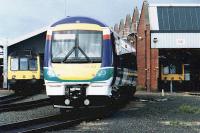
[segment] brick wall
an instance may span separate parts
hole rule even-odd
[[[125,23],[123,19],[121,20],[119,26],[115,24],[115,31],[118,32],[121,37],[126,37],[128,34],[127,40],[131,42],[134,47],[136,47],[137,62],[137,66],[138,80],[137,82],[138,88],[144,88],[148,91],[156,91],[158,88],[158,80],[159,70],[158,66],[159,66],[158,62],[159,50],[157,49],[151,49],[151,37],[149,21],[148,14],[148,2],[144,1],[141,13],[139,19],[139,12],[137,8],[137,6],[134,10],[131,21],[129,15],[126,16],[126,18]],[[137,41],[135,41],[135,38],[134,34],[129,34],[131,33],[136,33],[137,35]]]
[[[146,31],[145,16],[143,8],[140,15],[140,18],[138,27],[138,31],[137,35],[138,35],[136,47],[137,55],[137,69],[138,77],[138,81],[137,83],[138,87],[146,88],[146,74],[147,76],[146,69],[146,48],[145,43],[146,45],[145,33]]]
[[[159,64],[158,63],[158,49],[151,49],[151,37],[149,21],[147,17],[148,17],[148,4],[145,2],[144,1],[140,17],[140,19],[138,27],[138,34],[136,50],[137,50],[137,60],[138,78],[138,87],[140,88],[144,88],[148,91],[156,91],[158,87],[158,68]]]

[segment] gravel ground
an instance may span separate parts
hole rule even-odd
[[[121,109],[108,118],[103,119],[90,122],[83,122],[75,127],[70,128],[66,130],[58,131],[56,132],[99,132],[130,133],[134,132],[135,133],[145,133],[149,132],[168,133],[200,133],[200,97],[198,96],[189,96],[183,93],[181,94],[176,94],[170,95],[169,93],[166,97],[161,97],[159,93],[149,94],[145,94],[139,93],[135,96],[141,99],[136,101],[131,101],[126,107]],[[184,106],[187,105],[198,108],[199,112],[191,113],[187,113],[179,109]]]
[[[41,117],[45,116],[54,115],[60,113],[59,110],[60,109],[53,108],[52,104],[51,106],[38,107],[38,108],[21,111],[17,111],[5,112],[0,113],[0,125],[5,125],[3,124],[9,123],[21,121],[28,120]],[[29,101],[43,99],[48,97],[44,94],[36,94],[38,95],[31,96],[25,99],[14,102],[14,103],[23,102],[27,102]]]
[[[6,96],[14,93],[12,90],[8,90],[0,89],[0,97]]]
[[[12,103],[19,103],[24,102],[28,102],[32,101],[37,100],[48,98],[49,97],[45,94],[35,94],[37,95],[29,96],[29,97],[22,100],[20,100]]]
[[[55,115],[59,113],[59,110],[58,109],[54,109],[53,106],[44,106],[46,107],[42,107],[30,110],[22,111],[14,111],[10,112],[0,113],[0,125],[3,125],[9,123],[17,122],[21,121],[30,120],[36,118],[42,117],[44,116]]]
[[[189,96],[185,93],[177,94],[167,94],[163,97],[160,96],[160,93],[151,93],[137,92],[136,96],[136,100],[131,101],[123,108],[112,114],[112,116],[102,119],[89,122],[83,122],[77,126],[73,127],[63,130],[57,131],[52,131],[55,132],[89,132],[111,132],[122,133],[120,132],[130,133],[134,132],[135,133],[158,132],[175,133],[179,132],[184,133],[200,133],[200,96]],[[53,108],[53,106],[46,106],[30,110],[22,111],[18,111],[6,112],[0,113],[0,125],[13,122],[22,121],[49,115],[54,115],[59,113],[58,109]],[[185,107],[185,105],[189,105],[191,107],[195,107],[197,111],[193,112],[187,113],[180,109],[180,107]],[[37,95],[32,99],[37,99],[45,97],[41,95]]]

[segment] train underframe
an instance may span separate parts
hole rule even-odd
[[[54,95],[48,96],[51,98],[55,108],[60,108],[62,112],[63,111],[78,108],[85,108],[102,107],[109,106],[115,102],[120,101],[120,102],[125,101],[123,102],[130,100],[133,96],[136,90],[136,88],[132,86],[124,86],[118,87],[118,89],[115,88],[117,87],[112,87],[112,89],[110,89],[111,93],[110,94],[112,95],[86,95],[87,87],[75,86],[71,87],[66,87],[65,90],[65,95],[58,95],[52,96]],[[101,89],[100,87],[99,89]]]
[[[35,93],[39,92],[44,89],[44,83],[43,79],[29,79],[23,80],[15,79],[11,79],[13,80],[8,80],[8,85],[9,89],[14,90],[16,94],[17,93],[24,94]]]

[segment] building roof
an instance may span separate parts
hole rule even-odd
[[[48,30],[49,26],[45,27],[44,27],[35,31],[29,33],[19,37],[10,41],[8,45],[9,46],[13,45],[20,42],[24,41],[33,37],[42,33],[46,32]]]
[[[200,30],[200,7],[157,7],[158,17],[159,26],[159,30],[186,30],[193,31]]]
[[[196,32],[200,31],[200,4],[149,4],[149,8],[148,8],[150,23],[151,30],[168,31],[185,31]]]
[[[200,4],[194,3],[149,3],[149,6],[152,7],[159,7],[157,6],[162,7],[189,7],[200,6]]]
[[[92,18],[86,17],[68,17],[66,18],[61,20],[53,24],[52,26],[54,26],[58,24],[69,23],[76,23],[74,22],[79,21],[81,23],[92,23],[97,24],[104,27],[106,27],[108,26],[99,21]],[[9,42],[8,46],[10,46],[26,40],[38,35],[47,31],[50,26],[45,26],[47,27],[44,27],[35,31],[29,33],[19,37],[10,41]]]

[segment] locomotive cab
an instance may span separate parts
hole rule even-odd
[[[120,64],[124,64],[119,60],[125,60],[122,58],[130,58],[125,54],[133,52],[129,50],[127,51],[128,47],[131,49],[129,45],[121,45],[122,40],[116,35],[104,24],[94,19],[89,18],[85,17],[69,17],[58,22],[52,25],[52,26],[47,33],[47,39],[45,49],[45,62],[44,73],[46,89],[47,95],[51,97],[53,101],[54,107],[63,108],[69,108],[102,105],[102,103],[108,104],[108,99],[112,98],[113,94],[112,92],[113,88],[118,88],[118,86],[126,86],[127,84],[132,85],[131,81],[136,80],[133,78],[129,78],[132,74],[128,67],[120,67]],[[120,49],[123,50],[117,53],[116,50],[120,51],[118,50]],[[133,63],[125,63],[130,65]],[[126,76],[126,78],[122,77]]]
[[[27,89],[28,87],[26,86],[27,88],[22,88],[24,87],[24,83],[27,84],[35,85],[39,79],[40,80],[41,80],[40,73],[40,59],[38,55],[29,50],[24,50],[22,51],[18,51],[11,53],[8,57],[8,83],[10,88],[15,90],[16,92],[23,89]],[[28,90],[30,90],[29,88]]]

